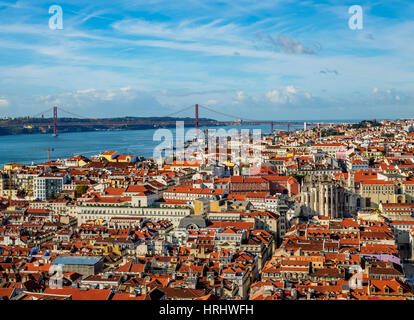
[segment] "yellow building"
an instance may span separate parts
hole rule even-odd
[[[90,163],[90,160],[87,158],[81,155],[79,155],[70,158],[66,160],[66,165],[70,166],[79,167],[83,167]]]
[[[8,163],[10,164],[5,164],[4,167],[4,171],[13,171],[19,168],[22,168],[23,166],[22,164],[16,163]]]
[[[120,154],[116,151],[107,151],[102,155],[107,161],[111,162],[115,162],[116,156],[117,158]]]
[[[119,248],[119,245],[117,244],[114,245],[110,244],[98,244],[94,243],[94,248],[95,254],[100,255],[105,255],[110,253],[114,253],[120,256],[122,255],[122,253]]]
[[[206,214],[210,212],[220,212],[222,208],[226,208],[224,201],[216,200],[211,200],[207,198],[200,198],[193,201],[194,205],[194,213],[195,215],[199,215]]]
[[[229,205],[228,207],[228,202],[224,200],[212,200],[205,198],[200,198],[193,201],[194,205],[194,214],[197,215],[207,214],[211,212],[223,212],[228,211]],[[233,208],[236,209],[238,208]]]
[[[396,181],[374,180],[361,181],[361,186],[360,193],[366,202],[362,204],[362,207],[371,208],[378,208],[381,203],[409,203],[414,202],[414,181]]]
[[[227,211],[227,202],[223,200],[219,200],[215,201],[211,201],[210,204],[210,212],[218,212]]]
[[[12,182],[11,190],[11,194],[10,191],[10,182],[8,177],[6,176],[0,175],[0,196],[3,197],[9,197],[10,194],[11,196],[12,198],[16,197],[17,193],[17,191],[14,186],[14,183]]]
[[[252,205],[249,201],[245,201],[237,200],[235,201],[227,201],[225,207],[226,205],[227,210],[231,210],[230,209],[237,211],[244,211],[252,209]]]
[[[115,160],[116,162],[127,163],[132,163],[136,162],[137,159],[136,156],[132,155],[119,155]]]
[[[361,153],[363,157],[367,159],[372,158],[376,159],[375,160],[375,161],[379,161],[383,159],[384,157],[384,149],[381,147],[377,147],[379,148],[369,148],[365,150]]]
[[[116,151],[107,151],[102,155],[107,161],[112,162],[129,163],[133,163],[137,161],[137,157],[134,155],[122,155],[120,154]]]

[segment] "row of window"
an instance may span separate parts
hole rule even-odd
[[[157,215],[165,215],[184,216],[188,214],[188,211],[181,210],[179,211],[155,210],[146,210],[138,211],[131,209],[98,209],[92,210],[86,209],[81,211],[81,213],[92,214],[125,214],[138,215],[142,214]]]

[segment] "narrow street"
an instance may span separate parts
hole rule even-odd
[[[407,261],[403,263],[404,274],[405,273],[407,279],[413,279],[408,281],[411,287],[414,289],[414,261],[412,260],[405,260]]]

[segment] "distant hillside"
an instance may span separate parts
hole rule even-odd
[[[176,126],[175,121],[182,121],[189,127],[194,126],[195,122],[195,118],[185,117],[178,118],[176,117],[119,117],[115,118],[86,119],[70,118],[58,118],[58,133],[73,132],[113,130],[138,130],[158,128],[172,128]],[[43,133],[53,133],[53,118],[15,118],[13,119],[4,119],[0,120],[0,135],[36,134]],[[217,120],[206,118],[200,118],[199,121],[213,126],[217,124]],[[145,122],[143,123],[135,123],[137,122]]]

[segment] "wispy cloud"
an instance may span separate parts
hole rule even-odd
[[[397,4],[370,2],[364,6],[364,30],[354,31],[348,29],[348,7],[332,1],[279,1],[265,0],[258,2],[243,0],[235,2],[188,0],[169,2],[164,0],[112,2],[108,0],[80,4],[73,0],[61,1],[64,17],[64,30],[52,30],[48,29],[48,8],[51,4],[45,0],[33,1],[22,0],[15,2],[0,1],[0,98],[4,99],[2,113],[29,114],[30,109],[37,110],[40,103],[52,103],[55,99],[84,111],[109,114],[116,112],[123,113],[157,112],[199,102],[213,105],[228,112],[240,111],[255,116],[272,114],[288,118],[293,106],[304,115],[311,110],[337,110],[339,115],[353,110],[357,114],[363,108],[372,112],[373,105],[378,104],[376,111],[387,115],[389,106],[396,106],[401,114],[411,105],[414,89],[414,66],[411,58],[414,53],[414,46],[410,40],[414,24],[409,14],[414,12],[414,4],[404,0]],[[51,99],[35,100],[36,95]],[[127,94],[118,88],[130,88]],[[145,96],[145,100],[139,100],[139,94]],[[112,108],[117,100],[119,108]],[[300,113],[291,113],[291,119]],[[94,92],[82,91],[94,88]],[[379,88],[375,94],[371,88]],[[143,107],[147,102],[151,109]]]

